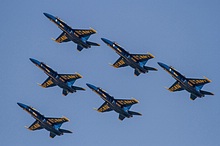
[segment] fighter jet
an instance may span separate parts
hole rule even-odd
[[[172,67],[162,63],[158,62],[159,65],[173,77],[176,81],[168,90],[172,92],[184,90],[188,91],[190,94],[190,99],[194,100],[198,97],[204,97],[206,95],[214,95],[213,93],[201,90],[204,85],[204,84],[209,83],[212,81],[207,78],[203,79],[199,79],[187,78],[181,74]]]
[[[157,71],[157,69],[152,67],[145,66],[148,60],[153,58],[155,57],[151,54],[131,54],[125,50],[118,44],[109,40],[105,39],[106,38],[101,38],[102,40],[103,41],[117,53],[120,57],[112,66],[116,68],[124,67],[129,65],[130,66],[135,69],[134,72],[135,75],[138,76],[141,74],[139,73],[146,73],[150,70],[155,71]]]
[[[85,90],[85,89],[80,87],[74,86],[72,86],[77,79],[81,78],[83,77],[79,74],[78,73],[74,74],[59,74],[55,71],[53,70],[48,66],[42,62],[40,62],[34,59],[30,58],[31,61],[38,67],[44,71],[44,73],[48,75],[49,77],[41,84],[39,85],[45,88],[56,86],[56,85],[63,89],[62,95],[63,94],[65,97],[68,93],[72,93],[77,91],[78,90]]]
[[[59,37],[55,40],[56,39],[52,39],[59,43],[65,42],[72,41],[77,44],[77,50],[80,51],[84,48],[90,48],[92,46],[101,46],[98,44],[93,42],[87,41],[91,35],[96,33],[96,30],[92,29],[73,29],[64,22],[64,21],[57,17],[55,17],[47,13],[43,13],[47,18],[53,22],[63,31]]]
[[[31,126],[27,127],[28,129],[33,131],[35,130],[39,130],[44,128],[48,131],[50,132],[50,137],[53,138],[57,135],[59,136],[64,134],[65,133],[72,133],[71,131],[63,129],[60,129],[61,125],[65,122],[68,122],[69,120],[69,119],[65,117],[59,118],[54,118],[46,117],[38,112],[37,110],[32,107],[26,105],[21,103],[17,103],[20,107],[31,115],[36,120]]]
[[[97,109],[95,109],[99,112],[108,112],[113,110],[118,113],[119,113],[119,119],[122,121],[125,117],[129,118],[134,116],[132,115],[141,115],[140,113],[132,111],[129,111],[132,105],[137,103],[139,102],[135,99],[129,99],[131,100],[123,99],[113,99],[115,98],[104,91],[104,90],[100,88],[90,84],[86,84],[89,88],[98,94],[105,102]]]

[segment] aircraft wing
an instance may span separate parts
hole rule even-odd
[[[111,111],[113,110],[109,107],[107,102],[105,102],[96,110],[99,112],[106,112]]]
[[[47,117],[46,119],[51,123],[53,124],[51,125],[57,124],[61,124],[65,122],[68,122],[69,120],[69,119],[65,117],[59,118],[53,118]]]
[[[131,54],[133,58],[134,56],[135,60],[137,60],[139,62],[146,61],[155,57],[151,54]]]
[[[74,33],[80,37],[84,37],[89,36],[96,33],[97,32],[93,29],[73,29]]]
[[[180,86],[178,81],[176,81],[168,90],[172,92],[184,90],[181,86]]]
[[[120,105],[124,106],[128,106],[138,103],[138,100],[134,99],[126,100],[128,99],[116,99],[116,100]]]
[[[81,78],[83,77],[79,74],[77,73],[75,74],[58,74],[62,77],[61,78],[68,82],[74,80]]]
[[[40,85],[45,88],[56,86],[56,84],[53,84],[55,83],[51,80],[53,79],[49,77]]]
[[[40,122],[36,120],[32,125],[28,127],[28,129],[34,131],[35,130],[39,130],[44,128],[42,127],[41,126],[39,123]]]
[[[123,58],[121,56],[112,66],[116,68],[128,66],[125,62]]]
[[[61,33],[61,34],[55,41],[58,43],[66,42],[70,41],[68,38],[66,33],[65,32]]]
[[[193,84],[193,86],[198,86],[203,85],[207,83],[210,83],[212,81],[207,78],[203,79],[199,79],[187,78],[189,83]]]

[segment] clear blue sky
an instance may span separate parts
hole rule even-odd
[[[0,31],[0,45],[1,53],[0,62],[1,68],[0,72],[1,76],[0,111],[1,118],[0,122],[1,128],[0,137],[1,145],[29,145],[33,146],[46,145],[58,146],[62,145],[69,146],[109,146],[118,145],[135,146],[220,146],[220,118],[219,78],[220,32],[220,0],[186,0],[182,1],[170,0],[117,1],[119,0],[105,1],[100,0],[92,1],[85,0],[71,1],[57,1],[51,0],[43,1],[12,1],[2,0],[0,7],[1,26]],[[174,83],[174,79],[158,66],[158,61],[171,65],[188,77],[201,78],[205,76],[212,80],[212,83],[205,85],[203,89],[215,93],[215,96],[209,96],[193,101],[189,100],[189,93],[185,91],[172,93],[165,89]],[[116,69],[107,64],[115,62],[119,56],[100,40],[101,36],[117,42],[131,53],[151,53],[156,57],[149,61],[147,65],[158,68],[158,72],[152,72],[135,77],[131,67]],[[60,36],[61,30],[46,18],[42,13],[46,12],[59,17],[73,28],[87,28],[91,27],[97,30],[97,34],[91,36],[90,40],[101,44],[101,46],[78,52],[74,43],[57,44],[50,39]],[[102,104],[103,100],[88,88],[85,83],[90,83],[101,87],[116,98],[135,98],[141,102],[133,106],[132,110],[143,113],[142,117],[137,116],[123,121],[118,121],[118,116],[115,112],[99,113],[92,109]],[[48,77],[28,59],[31,57],[44,62],[60,73],[79,73],[84,77],[76,82],[76,85],[86,88],[88,90],[70,94],[66,97],[62,96],[60,88],[56,87],[45,89],[35,83],[41,83]],[[67,134],[53,139],[49,138],[49,132],[42,130],[33,132],[23,128],[32,124],[34,120],[15,103],[21,102],[34,107],[46,116],[53,117],[67,116],[71,121],[63,124],[62,128],[72,130],[74,134]]]

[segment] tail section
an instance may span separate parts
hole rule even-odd
[[[194,100],[198,97],[192,94],[190,94],[190,99],[192,100]]]
[[[67,130],[63,129],[59,129],[60,132],[65,133],[72,133],[72,131]]]
[[[139,70],[135,69],[134,71],[134,75],[137,76],[139,76],[141,72]]]
[[[206,91],[200,90],[200,92],[204,95],[215,95],[213,93]]]
[[[146,70],[157,71],[157,69],[152,67],[144,66],[144,67]]]
[[[100,46],[100,44],[88,41],[86,41],[87,44],[91,46]]]
[[[69,92],[67,90],[63,89],[62,93],[64,96],[68,95]]]
[[[79,45],[77,45],[77,49],[78,51],[82,51],[83,49],[83,47]]]
[[[133,115],[137,115],[141,116],[143,114],[136,112],[132,111],[128,111],[129,114]]]
[[[76,90],[86,90],[84,88],[76,86],[72,86],[73,89]]]

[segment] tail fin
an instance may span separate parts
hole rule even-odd
[[[215,95],[213,93],[206,91],[200,90],[200,92],[204,95]]]
[[[143,67],[147,70],[157,71],[157,69],[152,67],[145,66]]]
[[[100,46],[100,44],[88,41],[86,41],[86,43],[92,46]]]
[[[67,90],[63,89],[62,93],[64,96],[68,95],[69,92]]]
[[[76,90],[86,90],[84,88],[76,86],[72,86],[73,89]]]
[[[192,100],[194,100],[198,97],[192,94],[190,96],[191,101]]]
[[[138,76],[140,75],[140,72],[136,69],[135,68],[134,73],[137,77]]]
[[[80,51],[84,48],[79,45],[77,45],[77,50]]]
[[[141,117],[142,114],[137,112],[131,111],[127,111],[130,113],[128,114],[135,115],[140,115]]]
[[[71,131],[63,129],[59,129],[60,132],[65,133],[73,133]]]

